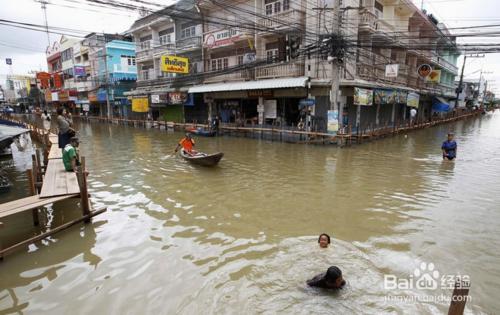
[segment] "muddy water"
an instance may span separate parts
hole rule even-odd
[[[411,299],[451,295],[451,290],[444,288],[384,288],[384,275],[391,275],[408,280],[422,262],[432,263],[440,275],[467,275],[472,280],[471,299],[467,304],[467,313],[500,313],[500,252],[500,116],[499,112],[489,116],[425,130],[349,148],[295,145],[236,138],[197,138],[199,149],[210,152],[221,150],[226,154],[219,167],[213,169],[193,167],[171,153],[180,134],[96,124],[81,124],[82,151],[92,172],[89,178],[93,207],[108,206],[108,212],[95,218],[92,224],[73,228],[7,257],[0,265],[0,308],[4,313],[59,314],[318,314],[391,313],[426,314],[447,312],[447,305],[432,301],[408,302],[389,300],[389,295]],[[325,270],[332,264],[341,268],[348,283],[345,289],[338,292],[324,292],[305,287],[305,280]],[[75,201],[44,209],[42,216],[42,230],[78,216]],[[5,243],[32,233],[29,213],[4,219],[6,227],[0,232]],[[458,161],[444,163],[440,157],[440,144],[449,129],[455,132],[459,144]],[[317,248],[316,239],[320,232],[332,234],[332,246],[325,251]]]

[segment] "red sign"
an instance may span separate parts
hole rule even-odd
[[[63,85],[62,76],[56,73],[54,74],[53,75],[54,87],[57,88],[61,88]]]
[[[38,79],[40,83],[40,87],[43,89],[45,89],[49,88],[50,84],[50,79],[51,77],[49,73],[45,72],[38,72],[36,75],[37,81]]]
[[[423,64],[419,66],[417,71],[418,75],[422,78],[426,78],[427,77],[431,74],[432,70],[432,68],[430,65],[426,64]]]

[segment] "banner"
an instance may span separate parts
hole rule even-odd
[[[378,105],[395,104],[406,104],[407,102],[407,92],[403,91],[396,90],[376,89],[375,89],[373,93],[374,93],[374,104]]]
[[[399,65],[400,64],[389,64],[387,65],[386,66],[385,73],[385,77],[390,78],[396,78],[398,77]]]
[[[187,93],[179,92],[172,92],[168,93],[168,103],[172,105],[181,105],[185,103],[188,99],[188,95]]]
[[[408,93],[407,98],[407,106],[417,108],[419,107],[419,94],[415,93]]]
[[[338,110],[328,110],[328,120],[327,127],[328,133],[337,133],[339,129],[339,124],[338,120],[339,118],[339,114]]]
[[[166,93],[162,93],[164,94],[152,94],[151,97],[151,103],[153,104],[157,104],[168,103],[168,94]]]
[[[372,90],[355,87],[354,90],[354,105],[370,106],[373,105],[373,92]]]
[[[41,89],[46,89],[50,87],[50,79],[51,77],[49,73],[45,72],[38,72],[36,75],[37,80],[39,80]]]
[[[264,118],[269,119],[276,119],[277,117],[277,100],[264,100]]]
[[[149,101],[147,97],[142,97],[140,98],[133,98],[132,101],[132,111],[134,112],[145,113],[149,111]]]
[[[179,73],[188,74],[189,72],[189,59],[187,58],[174,56],[170,56],[166,55],[168,56],[162,56],[161,59],[161,71],[169,73]]]
[[[61,88],[63,85],[62,76],[59,74],[55,73],[54,75],[53,73],[53,77],[54,87],[57,88]]]
[[[66,102],[69,101],[69,95],[67,91],[62,91],[58,92],[58,100],[62,102]]]
[[[86,77],[86,71],[84,66],[75,66],[74,69],[74,76],[77,77]]]
[[[428,77],[425,79],[429,82],[435,83],[439,83],[441,78],[441,70],[432,70]]]
[[[52,102],[52,92],[50,90],[46,90],[45,95],[45,101],[48,102]]]

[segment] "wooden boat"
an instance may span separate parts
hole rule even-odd
[[[214,137],[216,134],[216,132],[214,131],[207,130],[200,128],[193,129],[195,128],[187,130],[189,132],[196,135],[208,137]]]
[[[186,160],[194,164],[204,166],[213,166],[217,165],[222,158],[224,154],[224,153],[220,152],[213,154],[198,153],[194,155],[190,155],[185,152],[184,150],[180,150],[180,155]]]

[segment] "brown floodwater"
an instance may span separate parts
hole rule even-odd
[[[224,151],[225,157],[217,168],[195,167],[175,156],[172,151],[182,134],[95,123],[80,123],[81,150],[91,171],[89,182],[93,207],[108,206],[107,212],[94,218],[91,224],[77,226],[9,255],[0,264],[0,313],[55,314],[433,314],[447,313],[448,304],[431,300],[436,295],[451,296],[452,290],[444,288],[384,288],[384,276],[393,275],[401,279],[411,279],[422,262],[432,263],[440,276],[453,275],[469,276],[472,283],[466,313],[500,314],[500,308],[500,138],[500,112],[483,117],[436,127],[347,148],[290,144],[232,137],[196,138],[199,149],[207,152]],[[348,285],[337,293],[308,288],[304,281],[336,264],[342,269]],[[31,213],[24,213],[4,219],[5,226],[0,232],[4,246],[37,232],[31,225]],[[41,213],[42,230],[56,226],[78,216],[77,200],[45,208]],[[14,162],[2,161],[17,186],[12,192],[0,196],[2,203],[26,193],[25,158],[21,151]],[[459,144],[458,159],[454,162],[442,162],[439,148],[449,129],[454,131]],[[325,251],[317,247],[317,236],[323,231],[332,235],[332,246]],[[389,297],[407,297],[406,302]]]

